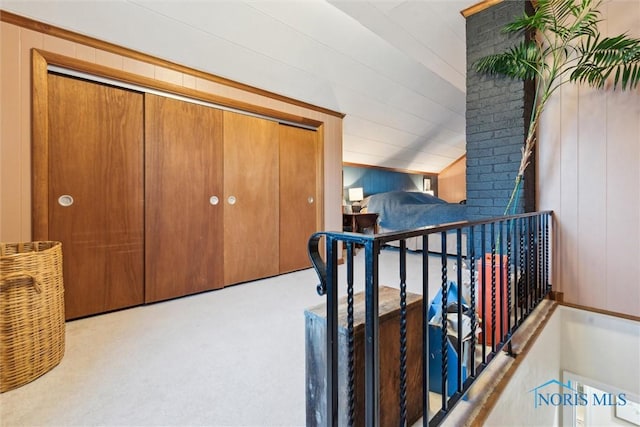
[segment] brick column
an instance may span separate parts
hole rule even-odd
[[[516,17],[524,14],[526,8],[532,8],[528,1],[504,1],[468,17],[466,23],[467,59],[467,106],[466,110],[467,160],[467,202],[474,218],[502,215],[514,185],[528,126],[533,98],[533,83],[497,76],[476,73],[472,68],[474,62],[485,55],[500,52],[518,43],[525,35],[502,33],[502,28]],[[524,186],[516,212],[535,211],[535,155],[525,174]]]

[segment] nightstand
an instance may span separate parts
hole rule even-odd
[[[378,230],[377,224],[378,214],[376,213],[343,213],[343,231],[353,232],[360,233],[364,233],[366,229],[373,228],[373,234],[377,234]]]

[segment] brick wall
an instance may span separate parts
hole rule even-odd
[[[467,109],[466,113],[467,157],[466,179],[467,183],[467,202],[474,217],[498,216],[503,214],[513,188],[521,156],[521,148],[524,144],[533,98],[533,84],[502,77],[476,73],[472,68],[474,62],[485,55],[503,51],[519,42],[525,35],[502,34],[502,28],[516,17],[524,14],[525,8],[531,7],[529,2],[519,1],[504,1],[468,17],[466,24],[467,52]],[[518,212],[535,210],[535,165],[531,164],[527,169],[524,186],[518,205]]]

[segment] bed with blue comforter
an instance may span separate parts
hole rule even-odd
[[[378,220],[379,232],[401,231],[414,229],[426,226],[439,225],[468,220],[468,209],[466,205],[455,203],[450,203],[429,194],[418,192],[392,191],[369,196],[363,202],[363,208],[368,212],[378,213]],[[416,238],[407,242],[408,248],[414,250],[422,250],[422,238]],[[438,244],[431,244],[430,238],[429,251],[438,251]],[[454,249],[456,245],[448,245],[447,253]],[[433,242],[438,242],[439,236],[433,234]]]
[[[425,193],[417,192],[392,191],[369,196],[366,206],[367,212],[374,212],[379,214],[379,226],[385,229],[395,231],[413,229],[431,225],[439,225],[448,223],[468,220],[466,205],[451,203]]]

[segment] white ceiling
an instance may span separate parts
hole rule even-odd
[[[0,0],[0,7],[5,10],[237,81],[340,112],[345,113],[343,161],[348,162],[429,172],[439,172],[465,153],[465,21],[459,11],[478,2],[467,0],[333,0],[328,2],[317,0],[171,0],[110,0],[106,1],[66,0],[56,1]]]

